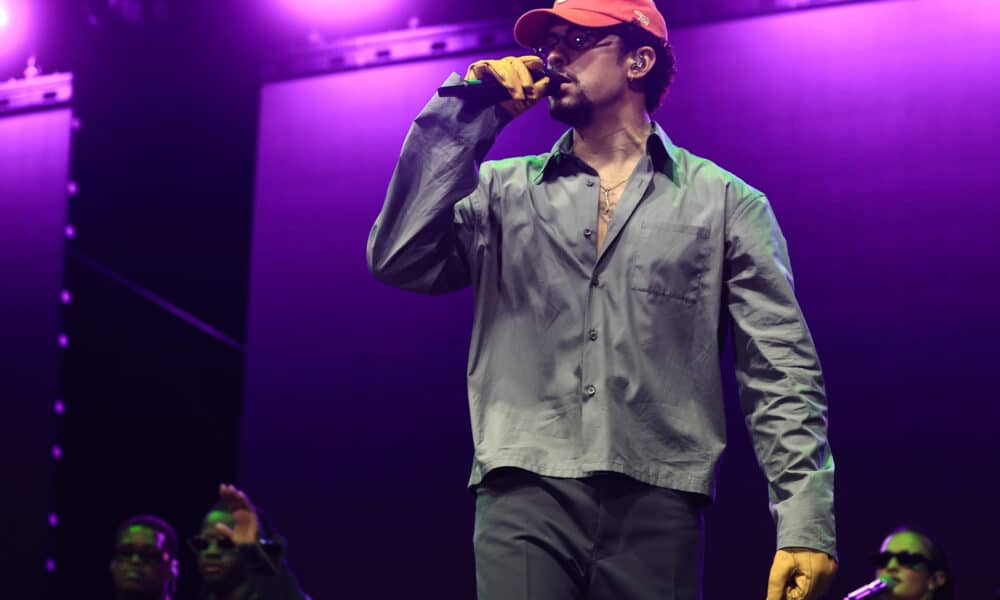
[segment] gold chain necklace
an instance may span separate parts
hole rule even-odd
[[[611,187],[605,187],[599,183],[600,190],[603,195],[603,198],[599,198],[599,204],[598,208],[600,216],[606,223],[610,223],[613,213],[615,205],[611,203],[610,198],[611,192],[616,189],[627,181],[629,177],[627,177]]]

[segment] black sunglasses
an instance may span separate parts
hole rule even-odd
[[[169,553],[155,547],[149,546],[140,546],[129,544],[124,544],[116,547],[115,552],[116,558],[120,560],[130,560],[137,557],[142,564],[153,565],[165,563],[169,560]]]
[[[873,566],[877,569],[885,569],[894,557],[899,565],[913,569],[929,569],[933,562],[928,558],[920,554],[907,552],[901,552],[895,553],[886,551],[876,554],[872,560]]]
[[[612,34],[617,34],[621,35],[622,29],[616,26],[596,29],[580,28],[569,28],[564,35],[560,36],[551,32],[547,33],[541,43],[532,48],[536,55],[545,58],[561,43],[573,51],[582,51],[594,47],[599,41]]]
[[[214,544],[223,552],[232,551],[235,547],[235,543],[230,539],[226,537],[205,537],[196,535],[188,539],[189,546],[196,552],[202,552],[208,549]]]

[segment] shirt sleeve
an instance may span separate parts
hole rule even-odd
[[[477,164],[482,161],[502,127],[510,121],[510,115],[500,106],[479,106],[454,98],[442,98],[434,96],[414,121],[407,135],[382,208],[370,233],[367,248],[368,267],[376,278],[393,286],[429,294],[440,294],[463,288],[471,283],[469,255],[487,214],[488,182],[478,174]],[[445,83],[455,83],[461,78],[453,73]]]
[[[740,389],[740,401],[758,461],[768,480],[770,508],[777,525],[777,548],[802,547],[823,551],[836,559],[835,527],[833,509],[834,462],[828,441],[827,402],[819,360],[810,334],[793,291],[793,280],[785,241],[766,197],[756,192],[733,192],[738,198],[730,204],[731,214],[727,220],[726,255],[726,300],[732,321],[736,374]]]

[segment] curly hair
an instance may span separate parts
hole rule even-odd
[[[633,23],[628,23],[615,27],[616,32],[623,40],[623,55],[645,46],[653,47],[657,59],[651,70],[644,78],[645,103],[647,112],[651,113],[660,107],[676,74],[676,60],[671,45],[648,31]]]

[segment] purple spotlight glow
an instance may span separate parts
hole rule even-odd
[[[72,301],[72,295],[69,290],[63,289],[60,294],[60,299],[61,303],[65,305],[69,305]]]
[[[400,11],[405,5],[399,0],[276,0],[286,11],[296,17],[310,23],[323,25],[350,26],[360,23],[383,22],[385,31],[403,28],[406,19],[400,21]]]
[[[5,80],[9,77],[20,77],[25,64],[26,52],[24,47],[29,41],[33,33],[29,26],[32,21],[30,11],[34,3],[29,0],[0,0],[0,72],[0,80]]]
[[[57,513],[49,513],[48,518],[48,523],[50,527],[57,527],[59,520]]]
[[[46,560],[45,567],[46,571],[51,573],[55,571],[56,569],[56,564],[54,559],[50,558]]]
[[[54,460],[60,460],[63,456],[63,450],[60,445],[54,444],[51,449],[51,455]]]
[[[76,235],[76,231],[74,226],[70,224],[65,227],[65,235],[67,239],[75,239]]]
[[[66,409],[65,404],[62,400],[56,400],[53,406],[53,410],[55,414],[59,415],[63,415]]]
[[[66,333],[61,333],[58,337],[58,343],[61,348],[65,349],[69,347],[69,337]]]

